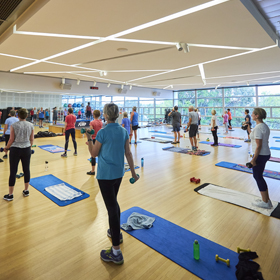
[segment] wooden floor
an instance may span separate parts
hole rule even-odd
[[[99,256],[100,251],[111,245],[107,237],[108,221],[107,213],[95,177],[86,175],[90,170],[89,155],[84,139],[77,139],[78,147],[78,157],[73,157],[73,147],[70,141],[68,159],[61,158],[59,154],[51,154],[37,147],[31,161],[31,178],[51,174],[90,194],[88,199],[63,207],[58,206],[35,189],[30,186],[30,197],[22,197],[23,178],[17,180],[13,202],[0,200],[0,279],[17,280],[44,279],[48,280],[107,279],[200,279],[189,272],[124,232],[124,242],[121,246],[125,261],[122,266],[104,263]],[[189,178],[194,176],[200,178],[202,183],[208,182],[232,189],[257,195],[259,194],[253,175],[214,166],[218,161],[228,161],[238,163],[246,163],[249,145],[240,140],[220,138],[220,142],[240,144],[243,148],[213,147],[201,144],[201,148],[211,151],[210,155],[201,157],[163,151],[164,144],[143,141],[136,146],[130,145],[136,165],[141,165],[141,158],[144,157],[144,168],[138,169],[141,179],[134,185],[129,184],[130,172],[125,173],[118,198],[122,211],[134,206],[138,206],[208,239],[235,251],[237,246],[255,251],[260,256],[256,260],[261,266],[261,270],[266,280],[280,279],[279,261],[280,257],[280,220],[262,215],[249,210],[197,194],[193,190],[197,185],[190,183]],[[0,192],[2,197],[8,190],[9,164],[7,159],[0,166],[1,173]],[[266,178],[272,200],[280,201],[280,181]],[[36,139],[34,144],[38,145],[51,144],[64,146],[64,136]],[[141,128],[138,133],[143,137],[151,135],[148,131],[156,128]],[[267,169],[280,170],[280,163],[268,162]],[[243,131],[235,129],[231,136],[245,136]],[[182,138],[180,147],[189,146],[189,140]],[[49,161],[49,172],[44,171],[45,161]],[[157,127],[156,129],[171,132],[168,127]],[[200,134],[200,139],[204,140],[212,135]],[[277,146],[274,139],[270,138],[271,146]],[[280,156],[280,152],[272,151],[273,156]],[[279,132],[274,131],[270,134],[279,136]],[[20,165],[18,173],[22,171]],[[206,132],[207,128],[201,130]]]

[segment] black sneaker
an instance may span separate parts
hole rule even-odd
[[[8,195],[4,195],[3,199],[8,201],[12,201],[13,199],[13,193],[12,195],[6,194]]]
[[[107,231],[107,235],[110,239],[111,237],[112,239],[110,229],[108,229]],[[120,244],[123,243],[123,236],[121,232],[120,233]]]
[[[91,172],[87,172],[87,175],[95,175],[95,172],[89,171]]]
[[[23,196],[25,197],[29,196],[29,190],[23,190]]]
[[[65,153],[64,153],[60,156],[66,158],[67,158],[67,154]]]
[[[7,159],[8,157],[9,156],[5,155],[4,154],[3,159]]]

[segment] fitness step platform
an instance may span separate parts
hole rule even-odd
[[[245,193],[219,186],[208,183],[205,183],[194,189],[194,191],[198,192],[199,194],[203,195],[219,200],[233,204],[262,214],[268,216],[280,219],[280,206],[279,202],[271,201],[274,208],[268,209],[262,208],[252,205],[255,200],[260,198],[260,196],[256,196],[252,194]]]

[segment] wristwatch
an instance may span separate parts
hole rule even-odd
[[[88,139],[88,142],[91,141],[93,142],[93,139]]]

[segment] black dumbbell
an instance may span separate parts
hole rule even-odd
[[[250,163],[252,162],[247,162],[246,165],[248,168],[252,168],[254,166]]]

